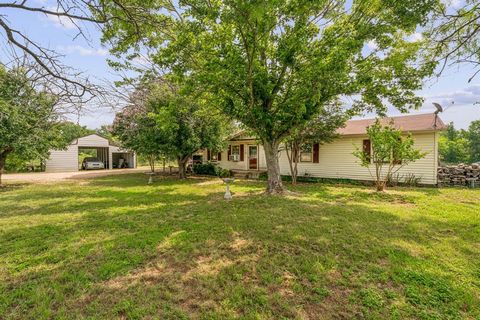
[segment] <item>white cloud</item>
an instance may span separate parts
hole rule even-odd
[[[476,84],[465,88],[465,89],[455,91],[437,95],[427,96],[425,101],[432,102],[436,102],[441,104],[442,106],[447,107],[452,105],[472,105],[476,103],[480,102],[480,84]]]
[[[46,16],[47,20],[52,21],[55,26],[67,29],[72,29],[77,28],[75,24],[70,18],[66,17],[47,14]],[[50,11],[60,12],[58,8],[56,7],[47,7],[46,9]]]
[[[412,34],[407,37],[407,41],[411,42],[415,42],[423,40],[423,35],[421,33],[417,32],[416,32]]]
[[[367,47],[371,50],[375,50],[378,49],[378,44],[373,40],[371,40],[366,43]]]
[[[52,15],[47,15],[47,19],[52,22],[53,22],[55,26],[60,27],[62,27],[66,29],[73,29],[76,27],[74,23],[68,18],[64,17],[60,17]]]
[[[82,56],[106,56],[108,53],[108,51],[104,49],[99,48],[97,49],[84,47],[79,45],[70,45],[66,46],[57,46],[58,50],[65,54],[78,54]]]
[[[465,3],[465,1],[463,0],[451,0],[451,6],[456,9],[457,9],[464,5]]]

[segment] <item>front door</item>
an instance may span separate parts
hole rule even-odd
[[[249,147],[248,145],[249,163],[249,169],[258,169],[258,147],[255,145],[250,145]]]

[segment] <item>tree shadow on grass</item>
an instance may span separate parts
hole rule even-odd
[[[478,298],[472,291],[478,283],[463,286],[447,264],[434,249],[451,236],[449,246],[457,251],[455,258],[461,264],[470,262],[478,251],[470,241],[475,241],[469,221],[442,221],[420,214],[418,218],[406,222],[397,215],[369,204],[363,190],[352,188],[339,197],[338,191],[327,187],[300,188],[302,196],[272,197],[257,195],[237,197],[232,201],[220,201],[225,187],[221,185],[199,185],[197,181],[166,180],[155,186],[146,186],[142,180],[134,176],[129,179],[100,178],[83,187],[81,192],[65,193],[32,209],[33,215],[72,214],[72,219],[46,221],[29,227],[24,215],[5,217],[18,225],[0,234],[0,257],[7,263],[3,272],[3,314],[15,319],[27,316],[122,318],[160,317],[164,319],[193,318],[263,318],[375,317],[379,318],[404,317],[459,317],[478,314]],[[260,189],[259,183],[238,181],[233,189],[239,193]],[[32,194],[32,203],[42,199],[55,190],[36,190],[39,194]],[[369,201],[384,203],[393,200],[373,197]],[[63,199],[71,205],[58,209],[58,201]],[[14,198],[9,201],[18,202],[24,198]],[[90,187],[92,192],[81,196]],[[461,272],[463,281],[469,278]]]
[[[12,191],[15,191],[25,187],[29,185],[28,183],[4,183],[0,188],[0,195],[7,194]]]

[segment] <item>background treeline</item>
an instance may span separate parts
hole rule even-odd
[[[480,120],[476,120],[471,123],[467,130],[461,129],[456,130],[452,122],[450,123],[446,131],[442,132],[439,142],[439,153],[442,164],[472,163],[476,162],[480,162]]]

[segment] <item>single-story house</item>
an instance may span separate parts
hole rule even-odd
[[[332,142],[320,145],[316,143],[305,147],[300,156],[300,161],[298,165],[298,175],[325,178],[360,180],[373,180],[367,168],[360,166],[359,160],[352,154],[358,148],[371,150],[371,145],[366,132],[367,127],[374,123],[375,119],[349,120],[344,127],[337,130],[340,136]],[[416,114],[399,116],[383,119],[385,123],[393,120],[394,126],[406,133],[411,133],[416,147],[426,153],[425,157],[415,162],[409,164],[400,169],[398,173],[400,177],[413,176],[418,179],[420,184],[437,185],[438,149],[439,132],[447,127],[436,114]],[[223,168],[241,172],[261,172],[266,170],[266,162],[263,148],[258,140],[245,132],[241,132],[228,139],[228,148],[218,153],[214,153],[207,150],[202,151],[203,159],[215,162]],[[291,175],[287,156],[285,151],[280,151],[279,162],[282,175]]]
[[[75,139],[65,150],[51,150],[49,159],[46,160],[45,167],[45,172],[67,172],[80,170],[80,163],[82,159],[79,160],[79,156],[82,151],[91,150],[96,150],[96,158],[103,162],[106,169],[118,168],[119,162],[125,163],[128,168],[136,168],[136,153],[126,150],[125,150],[118,146],[113,144],[107,139],[97,134],[92,134]]]

